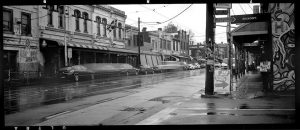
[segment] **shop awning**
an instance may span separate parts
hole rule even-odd
[[[90,44],[86,44],[73,42],[67,42],[67,46],[70,47],[86,48],[89,49],[105,50],[108,50],[107,47]],[[52,39],[46,38],[41,38],[43,39],[57,42],[59,46],[64,46],[64,44],[65,46],[64,41]]]
[[[113,48],[109,47],[108,50],[110,51],[119,52],[128,53],[132,53],[137,54],[138,52],[133,50],[123,49],[117,48]]]
[[[100,46],[96,45],[88,44],[84,45],[86,44],[74,43],[69,43],[71,42],[67,43],[67,46],[72,47],[84,48],[91,49],[106,50],[108,50],[107,47]],[[64,46],[64,43],[62,42],[58,42],[60,46]]]
[[[178,58],[190,58],[188,57],[175,55],[171,55]]]

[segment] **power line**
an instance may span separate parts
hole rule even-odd
[[[165,23],[175,18],[180,15],[192,6],[194,4],[192,4],[190,5],[178,14],[171,18],[165,21],[157,23],[158,24],[153,24],[156,25],[157,25]]]
[[[128,14],[137,13],[144,12],[148,12],[146,11],[150,9],[147,8],[147,10],[140,11],[136,11],[127,13]],[[168,4],[169,5],[164,5],[164,6],[153,9],[151,9],[151,11],[156,10],[162,8],[164,8],[170,5]]]
[[[168,18],[168,17],[159,13],[154,10],[156,9],[152,9],[142,5],[139,6],[141,6],[156,13],[166,18]]]
[[[196,37],[205,37],[207,35],[201,35],[199,36],[193,36]],[[222,33],[216,33],[215,35],[219,34],[223,34],[228,32],[220,32]]]
[[[164,18],[170,19],[170,18],[156,11],[155,10],[145,6],[142,5],[138,5],[143,7],[158,14],[161,16],[166,17]],[[140,22],[145,24],[143,25],[152,25],[150,26],[156,25],[163,24],[159,22],[142,22]],[[187,29],[191,29],[190,30],[192,29],[188,27],[178,23],[179,22],[174,22],[176,23],[181,26],[182,26]]]

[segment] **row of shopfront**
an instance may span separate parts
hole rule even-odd
[[[58,40],[57,39],[43,38],[27,40],[21,40],[21,42],[15,41],[11,38],[5,37],[4,40],[4,67],[6,78],[14,79],[15,78],[24,78],[29,76],[29,78],[46,77],[50,77],[55,76],[58,72],[60,68],[66,67],[65,60],[65,54],[67,55],[67,66],[77,65],[91,63],[127,63],[133,66],[138,68],[138,52],[134,50],[131,50],[123,48],[117,48],[106,46],[101,46],[93,44],[80,43],[74,42],[66,42],[67,49],[66,53],[65,52],[65,46],[64,41]],[[186,61],[187,57],[178,56],[169,54],[170,55],[157,52],[151,52],[141,51],[140,59],[141,65],[153,67],[154,66],[161,64],[163,60]],[[31,73],[30,75],[20,76],[22,72]]]

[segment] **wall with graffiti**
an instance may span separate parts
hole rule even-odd
[[[295,22],[294,7],[294,3],[271,3],[273,4],[269,4],[269,12],[271,13],[272,23],[272,27],[273,53],[273,62],[274,60],[273,69],[274,80],[273,83],[273,89],[276,91],[283,91],[295,89],[295,63],[294,59],[295,55],[295,28],[294,24]]]

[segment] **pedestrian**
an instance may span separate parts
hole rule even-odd
[[[268,92],[270,87],[270,79],[269,81],[270,73],[270,61],[265,61],[267,60],[260,62],[260,70],[262,77],[263,82],[263,86],[262,91],[264,92]]]

